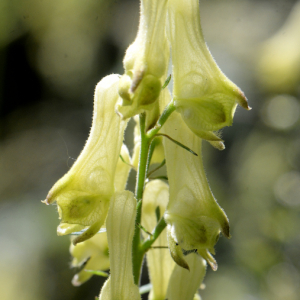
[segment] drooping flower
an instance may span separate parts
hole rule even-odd
[[[166,299],[166,294],[169,281],[172,272],[174,268],[175,264],[170,255],[168,249],[152,248],[147,253],[147,262],[151,284],[153,285],[149,295],[149,300],[162,300]],[[158,221],[157,217],[162,217],[167,205],[169,197],[169,186],[160,180],[153,180],[146,185],[143,198],[142,219],[142,225],[150,232],[152,232]],[[167,239],[166,230],[164,230],[157,239],[153,245],[153,247],[163,247],[167,245]],[[147,234],[143,232],[144,237],[147,238]],[[157,214],[159,209],[159,216]]]
[[[186,258],[187,262],[190,267],[189,271],[177,265],[175,267],[173,271],[170,279],[166,296],[166,299],[171,300],[183,300],[181,299],[187,300],[200,299],[197,292],[204,278],[206,271],[206,263],[204,259],[200,256],[193,253],[194,254],[189,254]]]
[[[82,284],[92,277],[93,274],[85,270],[104,271],[109,269],[110,263],[109,265],[108,247],[107,236],[105,232],[102,233],[97,234],[90,239],[76,245],[71,244],[70,248],[70,252],[73,257],[71,265],[73,267],[80,267],[85,263],[84,269],[83,269],[73,277],[72,282],[73,285],[78,286]]]
[[[161,90],[163,78],[166,74],[167,67],[169,62],[169,48],[166,36],[165,29],[167,6],[167,0],[141,0],[140,12],[140,20],[138,32],[135,41],[131,44],[127,50],[123,61],[124,65],[125,73],[120,80],[119,87],[119,91],[122,101],[118,106],[118,110],[123,118],[131,117],[142,112],[153,108]]]
[[[55,184],[50,190],[44,203],[49,204],[57,201],[59,215],[61,219],[61,224],[58,229],[59,234],[67,234],[88,227],[86,231],[72,241],[74,244],[81,242],[93,236],[100,228],[103,224],[105,220],[109,206],[109,202],[114,192],[114,180],[116,168],[123,140],[124,131],[128,121],[122,121],[120,117],[115,113],[115,106],[119,97],[117,90],[119,79],[119,75],[111,75],[102,79],[96,87],[95,93],[93,122],[90,135],[84,148],[80,155],[69,171],[59,180]]]
[[[106,223],[110,262],[110,276],[102,288],[100,295],[100,300],[141,300],[138,287],[134,282],[132,271],[132,242],[135,228],[136,206],[136,201],[133,194],[129,191],[117,192],[114,197],[112,197]]]
[[[189,267],[184,258],[183,251],[196,250],[211,266],[213,270],[217,270],[217,263],[210,253],[214,253],[214,247],[221,231],[224,236],[229,237],[229,223],[226,214],[220,207],[213,196],[208,184],[203,166],[201,154],[201,146],[202,140],[189,130],[178,113],[173,113],[169,118],[163,128],[163,131],[174,139],[196,152],[198,156],[194,155],[170,141],[166,139],[164,143],[170,191],[170,199],[164,216],[167,223],[168,241],[171,254],[176,263],[188,269]]]
[[[203,36],[200,21],[199,4],[199,0],[169,0],[168,5],[169,27],[169,37],[171,45],[174,87],[173,90],[173,101],[178,111],[189,128],[201,138],[212,142],[212,145],[220,149],[225,149],[220,137],[212,132],[227,126],[231,126],[237,103],[246,109],[250,109],[246,99],[242,91],[224,75],[215,62],[206,45]]]

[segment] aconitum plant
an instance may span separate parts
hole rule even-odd
[[[99,300],[130,300],[141,299],[139,285],[142,264],[146,256],[151,281],[149,300],[188,300],[199,299],[198,290],[205,275],[207,262],[213,270],[217,270],[214,247],[221,233],[226,237],[230,238],[229,221],[224,211],[217,203],[208,184],[202,162],[201,146],[203,139],[219,150],[225,149],[224,143],[217,131],[231,125],[237,104],[246,109],[250,109],[242,91],[223,74],[212,57],[205,43],[202,33],[198,0],[140,0],[140,19],[137,37],[127,50],[124,59],[124,72],[122,76],[115,74],[107,76],[98,83],[95,90],[93,122],[90,135],[82,152],[70,170],[50,190],[44,203],[49,204],[56,202],[61,223],[58,227],[58,235],[74,234],[70,250],[73,257],[72,266],[85,266],[73,279],[73,285],[80,285],[95,274],[109,277],[100,291]],[[134,136],[135,143],[132,158],[123,142],[124,132],[130,117],[136,121]],[[135,168],[137,172],[135,193],[125,190],[128,175],[131,168]],[[155,176],[155,171],[166,164],[167,176]],[[173,91],[169,90],[170,75],[173,80]],[[172,74],[167,73],[172,64]],[[153,164],[160,164],[154,168],[149,168]],[[110,268],[110,274],[103,272]]]

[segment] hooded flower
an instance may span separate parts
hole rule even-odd
[[[170,141],[166,139],[164,143],[170,191],[170,199],[164,216],[167,224],[168,242],[171,254],[176,263],[188,269],[189,267],[184,258],[183,251],[196,250],[211,266],[213,270],[217,270],[217,264],[210,252],[214,254],[214,247],[221,231],[225,237],[229,237],[229,225],[227,217],[216,201],[209,187],[204,170],[201,155],[201,145],[202,141],[192,132],[188,128],[177,113],[173,113],[167,121],[162,130],[174,139],[196,152],[198,156],[194,155]]]
[[[133,194],[129,191],[117,192],[114,197],[112,197],[106,223],[110,260],[110,277],[105,283],[101,291],[99,299],[102,300],[141,300],[138,287],[134,282],[132,271],[132,242],[135,228],[136,206],[136,201]]]
[[[191,254],[186,257],[187,262],[190,267],[189,271],[176,265],[172,273],[169,283],[167,292],[166,299],[171,300],[188,300],[199,299],[197,292],[204,278],[206,271],[206,263],[201,256],[195,254]]]
[[[162,80],[165,80],[166,71],[169,61],[169,48],[166,36],[165,29],[167,6],[167,0],[141,0],[141,10],[139,27],[136,39],[129,47],[126,52],[123,63],[124,63],[125,73],[120,80],[119,87],[119,93],[122,98],[122,102],[118,106],[118,110],[123,118],[131,117],[146,110],[152,109],[160,93],[162,85]]]
[[[200,23],[199,0],[169,0],[168,5],[169,27],[169,37],[171,45],[174,87],[173,90],[173,101],[178,111],[189,128],[201,138],[212,142],[212,145],[220,149],[225,149],[221,139],[212,132],[227,126],[231,126],[237,103],[246,109],[250,109],[246,99],[242,91],[224,75],[218,67],[211,55],[206,45],[204,40]]]
[[[67,174],[57,181],[48,194],[44,203],[49,204],[57,201],[59,215],[61,219],[61,224],[58,229],[58,234],[66,234],[83,229],[88,226],[88,229],[73,241],[74,244],[81,242],[93,236],[100,228],[103,224],[105,220],[109,206],[109,202],[114,192],[114,180],[116,168],[122,144],[124,132],[127,122],[122,120],[115,112],[115,106],[119,96],[117,91],[119,78],[119,75],[110,75],[101,80],[96,87],[94,102],[94,109],[93,122],[90,135],[84,148],[80,155]]]
[[[152,284],[152,288],[149,295],[149,300],[162,300],[166,299],[166,293],[170,277],[175,265],[175,264],[170,255],[168,249],[152,248],[147,253],[147,261],[149,272],[150,280]],[[162,217],[167,205],[169,197],[169,186],[160,180],[153,180],[146,185],[143,198],[142,219],[142,225],[150,232],[152,232],[158,222],[157,217],[158,209],[159,211],[159,215]],[[167,239],[166,230],[164,230],[157,239],[153,245],[153,247],[162,247],[167,245]],[[147,234],[143,232],[145,238],[147,238]]]
[[[85,282],[93,276],[93,274],[85,270],[101,271],[108,270],[110,265],[109,266],[108,245],[106,232],[101,234],[97,234],[90,239],[76,245],[71,244],[70,248],[70,252],[73,257],[71,265],[73,267],[80,267],[85,263],[84,269],[82,270],[73,277],[72,282],[73,286],[78,286]]]

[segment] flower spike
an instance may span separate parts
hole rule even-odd
[[[139,27],[137,36],[134,42],[129,47],[126,52],[123,63],[124,63],[125,73],[120,80],[119,87],[119,93],[122,99],[121,103],[117,107],[119,113],[125,118],[131,117],[146,110],[152,109],[161,91],[162,84],[165,80],[167,68],[169,61],[169,48],[165,31],[165,27],[167,11],[167,0],[141,0],[141,10]]]

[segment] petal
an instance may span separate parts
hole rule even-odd
[[[166,293],[170,276],[175,265],[174,262],[170,256],[168,249],[150,249],[147,253],[147,263],[149,272],[150,280],[152,284],[152,288],[149,295],[149,300],[164,300],[166,297]],[[160,209],[160,215],[162,218],[167,205],[169,197],[169,189],[167,184],[159,180],[153,180],[146,185],[143,198],[142,217],[142,225],[150,232],[152,232],[158,222],[155,210]],[[153,247],[158,247],[167,246],[167,236],[166,231],[164,229],[153,245]],[[143,232],[144,237],[147,238],[147,234]]]
[[[136,201],[133,194],[127,190],[122,192],[119,192],[112,198],[106,224],[110,258],[110,276],[103,287],[100,294],[100,300],[141,300],[138,287],[134,283],[132,271],[132,241],[135,228],[136,206]]]
[[[202,282],[206,272],[206,262],[199,255],[191,254],[186,257],[187,262],[191,266],[189,271],[178,266],[175,267],[171,276],[167,292],[166,299],[175,300],[193,300]]]

